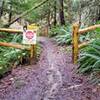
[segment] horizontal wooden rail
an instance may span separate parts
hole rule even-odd
[[[12,43],[0,42],[0,46],[11,47],[19,49],[23,49],[30,50],[32,49],[23,45],[17,44]]]
[[[95,28],[100,28],[100,24],[92,26],[91,26],[87,28],[83,29],[79,29],[78,33],[80,34],[90,31],[97,29]]]
[[[4,32],[13,33],[22,33],[23,31],[24,30],[13,29],[1,28],[0,27],[0,32]]]
[[[81,48],[86,46],[90,43],[92,42],[89,41],[85,41],[87,42],[84,42],[78,45],[78,48],[81,49]]]

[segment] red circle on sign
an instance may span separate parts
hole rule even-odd
[[[26,32],[26,36],[28,39],[32,39],[34,36],[34,32],[30,31],[28,31]]]

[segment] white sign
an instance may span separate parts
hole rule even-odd
[[[36,31],[31,30],[27,30],[23,32],[23,44],[36,44]]]

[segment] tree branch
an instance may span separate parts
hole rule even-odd
[[[4,26],[8,27],[15,22],[21,18],[26,15],[33,10],[34,10],[41,6],[48,1],[50,0],[46,0],[42,2],[34,7],[33,7],[30,9],[26,11],[13,20],[9,23],[5,25]]]

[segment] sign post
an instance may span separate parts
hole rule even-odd
[[[27,30],[24,30],[23,35],[23,44],[27,44],[31,46],[30,57],[30,62],[32,65],[33,61],[35,64],[37,59],[37,55],[36,52],[37,54],[36,49],[36,45],[37,35],[37,31],[38,27],[34,24],[30,25],[28,25],[27,28]]]

